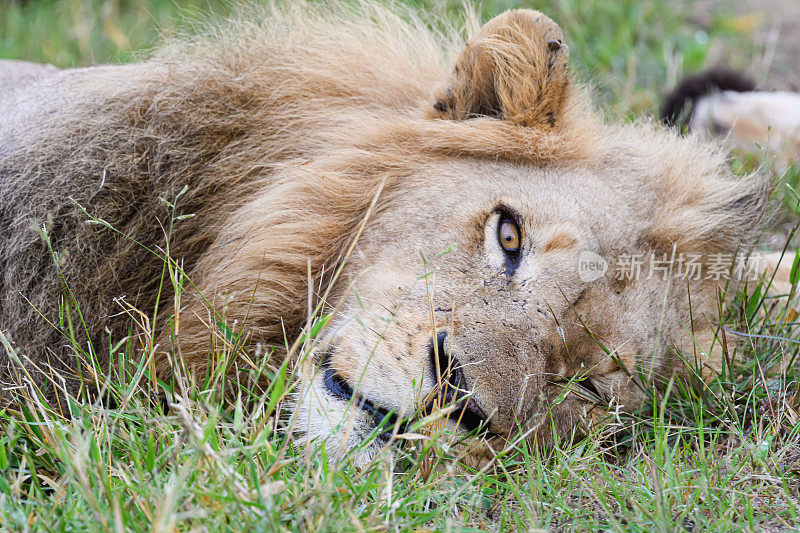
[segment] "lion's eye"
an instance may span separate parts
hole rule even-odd
[[[520,232],[516,223],[509,219],[502,219],[498,229],[498,237],[501,247],[507,252],[514,253],[518,251],[520,246]]]

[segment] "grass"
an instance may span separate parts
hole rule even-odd
[[[362,469],[329,463],[324,455],[293,443],[286,420],[295,386],[291,369],[269,363],[231,383],[210,375],[204,383],[156,384],[129,342],[108,346],[114,368],[95,371],[93,378],[103,385],[105,401],[70,403],[68,418],[43,403],[0,414],[0,528],[7,530],[365,530],[527,530],[538,528],[577,530],[756,530],[800,527],[800,395],[796,312],[763,295],[748,300],[742,294],[728,310],[737,331],[725,332],[728,341],[739,335],[746,358],[714,379],[685,386],[675,383],[637,414],[609,416],[590,437],[541,449],[519,443],[479,472],[459,464],[458,448],[433,427],[420,429],[426,438],[408,443],[391,459],[387,456]],[[533,4],[559,20],[568,35],[577,75],[596,84],[597,101],[613,115],[641,116],[653,113],[665,88],[684,73],[702,68],[724,46],[739,43],[726,52],[734,65],[746,65],[759,54],[748,37],[749,28],[739,18],[723,13],[702,28],[682,17],[683,9],[654,0],[589,2],[556,0]],[[212,0],[184,1],[180,7],[166,0],[23,2],[0,0],[0,56],[45,61],[64,67],[129,60],[181,26],[179,15],[199,16],[211,8],[223,14],[227,7]],[[487,16],[508,6],[494,0],[483,5]],[[779,192],[797,213],[798,198],[788,189]],[[178,269],[171,268],[166,282],[185,283]],[[220,355],[220,367],[232,364],[234,349]],[[157,392],[166,392],[172,407],[166,410]],[[2,349],[14,352],[4,336]]]

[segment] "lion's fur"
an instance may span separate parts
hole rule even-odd
[[[74,349],[54,327],[65,301],[77,300],[101,365],[107,364],[107,327],[116,339],[128,333],[129,318],[115,300],[120,297],[150,315],[162,281],[163,260],[147,250],[164,251],[171,212],[160,199],[172,201],[185,186],[176,212],[196,216],[175,222],[168,249],[204,295],[240,327],[246,316],[249,341],[280,345],[300,332],[307,320],[309,277],[317,288],[335,269],[376,197],[375,212],[411,224],[408,187],[419,187],[419,169],[437,169],[449,161],[470,161],[608,175],[608,186],[630,205],[644,206],[629,226],[647,228],[630,244],[665,251],[733,252],[746,242],[764,209],[767,187],[760,178],[735,179],[728,170],[725,154],[694,139],[680,139],[655,124],[608,125],[590,108],[584,90],[570,83],[566,67],[566,45],[556,56],[522,53],[514,36],[525,35],[522,50],[564,37],[546,16],[528,27],[525,12],[516,12],[482,31],[450,72],[465,43],[459,32],[439,21],[424,20],[411,11],[368,3],[316,7],[307,5],[248,12],[231,23],[206,29],[200,37],[184,38],[137,64],[63,71],[0,99],[0,111],[7,119],[0,126],[0,326],[35,365],[51,365],[66,377],[68,391],[75,393]],[[170,347],[168,319],[175,312],[168,280],[160,301],[159,352],[181,353],[193,370],[206,370],[214,336],[214,318],[193,289],[183,295],[177,347]],[[34,226],[43,228],[58,255],[55,262]],[[159,370],[169,372],[171,356],[156,357]],[[551,239],[553,249],[571,247],[571,239]],[[332,299],[343,297],[344,281],[333,288]],[[493,102],[487,102],[486,87],[494,87]],[[87,221],[87,213],[113,227]],[[81,332],[80,319],[73,312],[73,327]],[[464,70],[482,74],[464,78]]]

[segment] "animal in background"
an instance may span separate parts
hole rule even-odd
[[[687,77],[667,96],[661,110],[661,118],[665,123],[678,126],[706,137],[716,137],[733,147],[745,152],[764,151],[774,159],[777,170],[784,171],[800,157],[800,93],[781,91],[759,90],[753,81],[741,73],[723,69],[714,69]]]

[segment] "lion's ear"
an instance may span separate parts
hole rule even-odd
[[[570,80],[567,67],[568,50],[560,26],[537,10],[514,10],[505,12],[486,23],[459,56],[453,73],[439,93],[429,115],[434,118],[461,120],[482,116],[487,116],[509,120],[524,126],[554,126],[558,123],[568,92]]]

